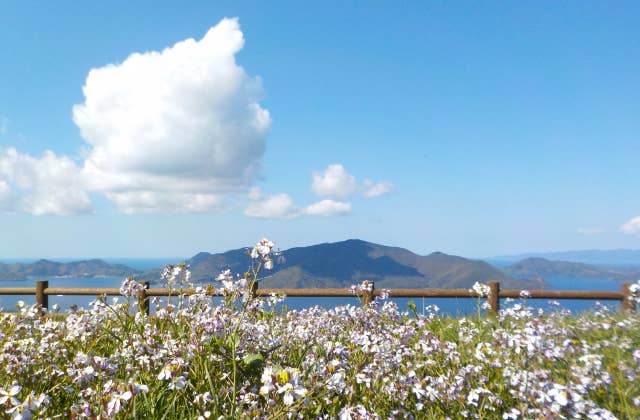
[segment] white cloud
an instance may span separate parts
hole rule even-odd
[[[0,214],[5,213],[11,212],[13,205],[13,200],[12,193],[11,189],[6,181],[0,180]]]
[[[628,221],[620,227],[620,230],[624,233],[630,235],[635,235],[639,237],[640,237],[640,216],[636,216]]]
[[[36,215],[67,215],[91,212],[92,210],[89,196],[84,189],[79,166],[69,158],[64,156],[58,157],[52,151],[47,151],[43,157],[37,158],[17,152],[13,147],[8,149],[0,149],[0,185],[4,185],[2,189],[5,203],[10,193],[14,202],[11,207]],[[11,194],[12,190],[20,194]]]
[[[357,188],[357,182],[354,176],[347,173],[342,164],[330,164],[323,173],[316,172],[313,174],[312,185],[312,189],[318,196],[346,197],[354,193]]]
[[[248,194],[248,198],[252,200],[258,200],[262,198],[263,196],[262,192],[261,192],[260,188],[256,187],[252,187],[249,192]]]
[[[126,191],[128,192],[107,193],[106,196],[117,204],[121,212],[129,214],[140,213],[203,213],[218,210],[224,208],[223,197],[219,195],[211,194],[186,193],[155,191]]]
[[[337,197],[347,197],[353,194],[359,189],[358,182],[355,177],[346,172],[345,167],[341,164],[331,164],[322,172],[314,172],[312,178],[312,189],[318,196]],[[360,188],[363,196],[368,198],[380,196],[390,193],[394,188],[392,183],[384,181],[376,183],[366,178]]]
[[[304,215],[311,216],[340,216],[350,213],[352,204],[326,199],[308,206],[302,210],[296,206],[290,196],[284,193],[271,195],[263,195],[258,188],[252,188],[248,195],[250,202],[245,209],[244,214],[250,217],[277,219],[293,219]]]
[[[332,216],[345,215],[351,212],[351,203],[340,202],[328,199],[325,199],[309,206],[304,209],[304,213],[308,215],[317,216]]]
[[[208,31],[201,40],[187,39],[159,52],[134,53],[120,64],[112,64],[90,71],[83,89],[85,102],[73,107],[73,117],[89,147],[83,171],[90,189],[104,193],[125,212],[176,212],[207,211],[218,207],[223,195],[246,190],[259,170],[265,147],[265,139],[271,123],[269,112],[258,105],[263,93],[260,78],[250,78],[235,60],[235,54],[243,48],[244,40],[236,19],[225,19]]]
[[[580,234],[586,236],[592,236],[601,234],[605,232],[605,230],[601,228],[596,227],[592,227],[590,228],[578,228],[577,231]]]
[[[244,214],[249,217],[279,219],[289,219],[297,217],[301,214],[298,209],[294,204],[293,201],[289,195],[284,193],[264,196],[258,188],[253,188],[249,194],[249,199],[252,200],[245,209]]]
[[[371,180],[365,179],[363,186],[364,190],[363,195],[369,198],[380,196],[387,194],[393,191],[394,186],[390,183],[385,181],[377,183],[373,183]]]

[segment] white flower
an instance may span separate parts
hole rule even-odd
[[[488,285],[477,282],[473,284],[473,287],[468,291],[476,294],[480,297],[486,297],[490,295],[491,290]]]
[[[505,412],[502,417],[504,419],[511,419],[515,420],[519,418],[521,416],[521,412],[515,408],[512,408],[509,412]]]
[[[149,392],[149,388],[147,385],[135,383],[132,386],[134,394],[143,393],[147,393]]]
[[[216,278],[216,280],[220,281],[229,280],[233,280],[233,277],[230,269],[229,269],[222,271]]]
[[[132,393],[128,390],[121,394],[114,394],[108,404],[107,409],[107,413],[111,416],[119,412],[121,407],[121,401],[127,401],[132,398]]]
[[[259,254],[264,257],[268,255],[270,252],[271,248],[268,247],[263,245],[260,245],[256,247]]]
[[[15,396],[21,391],[22,387],[16,384],[11,387],[8,391],[0,387],[0,405],[5,405],[8,401],[10,406],[18,405],[21,403]]]
[[[265,238],[262,238],[259,243],[259,245],[267,247],[270,249],[274,247],[275,245],[275,243]]]
[[[183,376],[178,376],[177,378],[173,379],[171,383],[169,384],[168,389],[173,390],[175,389],[180,390],[185,388],[186,386],[186,378]]]
[[[548,391],[547,395],[551,397],[555,403],[563,407],[567,405],[569,402],[567,395],[567,391],[566,387],[558,384],[553,384],[553,388]]]
[[[168,365],[163,367],[157,377],[158,380],[167,380],[171,378],[172,374],[171,368],[170,365]]]
[[[289,405],[293,404],[294,400],[306,396],[307,390],[303,387],[299,386],[295,386],[291,383],[287,383],[278,390],[278,393],[284,393],[283,399],[284,405]]]
[[[124,279],[120,287],[119,291],[122,296],[127,296],[134,297],[138,295],[138,292],[144,289],[144,286],[136,281],[135,281],[133,277],[128,278]]]
[[[251,252],[250,255],[251,258],[253,259],[257,259],[259,257],[258,248],[256,247],[254,247]]]
[[[297,399],[306,396],[307,390],[300,382],[300,370],[288,367],[277,372],[278,381],[277,386],[278,389],[276,393],[283,394],[283,401],[285,405],[291,405]],[[265,370],[263,373],[263,384],[267,385],[266,376],[269,372]],[[261,395],[266,395],[262,393],[263,389],[261,389]],[[263,390],[267,392],[267,389]]]

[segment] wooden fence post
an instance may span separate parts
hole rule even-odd
[[[636,312],[636,302],[633,298],[633,296],[630,290],[630,283],[625,283],[621,285],[621,290],[623,297],[620,306],[621,311],[628,312]]]
[[[48,288],[48,281],[37,280],[36,283],[36,294],[35,292],[36,299],[36,303],[40,306],[39,310],[42,312],[48,311],[48,295],[45,294],[45,289]]]
[[[143,289],[138,292],[138,301],[139,311],[142,312],[149,316],[150,312],[149,298],[146,291],[150,286],[150,281],[144,281],[139,283],[143,286]]]
[[[489,281],[488,284],[490,291],[488,298],[487,296],[487,301],[489,305],[487,312],[488,315],[497,315],[499,310],[499,303],[500,283],[496,281]]]
[[[374,281],[367,280],[363,282],[363,284],[364,288],[362,298],[362,307],[366,306],[373,301],[373,294],[375,286],[375,285]]]

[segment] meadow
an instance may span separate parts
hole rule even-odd
[[[376,419],[381,418],[478,418],[482,419],[557,418],[638,418],[640,414],[640,317],[634,313],[612,312],[597,304],[592,311],[573,315],[559,306],[554,312],[528,308],[526,292],[500,310],[497,316],[485,316],[482,304],[487,287],[477,284],[478,310],[475,316],[451,317],[439,316],[437,307],[429,307],[425,313],[399,311],[397,305],[383,296],[366,305],[288,310],[280,304],[285,297],[255,298],[250,292],[263,271],[272,268],[272,242],[263,239],[248,252],[249,272],[237,277],[226,270],[218,278],[224,302],[215,304],[208,290],[200,288],[192,296],[176,295],[152,301],[156,312],[150,316],[136,309],[139,284],[132,279],[123,280],[119,299],[97,298],[86,310],[44,313],[35,305],[18,304],[18,313],[0,312],[0,408],[8,418],[175,418],[187,419],[264,418]],[[188,266],[168,266],[163,276],[167,286],[178,290],[190,283]],[[640,286],[632,286],[637,295]]]

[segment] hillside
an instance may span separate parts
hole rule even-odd
[[[365,280],[375,280],[377,288],[470,288],[476,281],[483,282],[493,280],[500,281],[503,288],[539,288],[547,285],[543,280],[518,280],[485,262],[467,259],[438,252],[423,256],[418,255],[403,248],[389,247],[360,240],[348,240],[340,242],[293,248],[284,251],[282,260],[275,265],[274,270],[264,273],[267,277],[260,283],[264,287],[285,288],[320,287],[347,287]],[[191,266],[192,280],[199,282],[211,282],[220,271],[228,269],[235,273],[242,273],[247,270],[250,261],[243,248],[218,254],[200,253],[186,262]],[[156,282],[159,277],[159,270],[143,273],[140,278]]]

